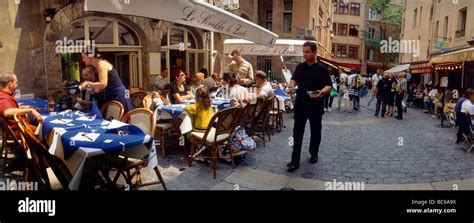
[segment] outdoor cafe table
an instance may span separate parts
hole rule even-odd
[[[192,122],[191,117],[184,112],[184,107],[190,104],[194,104],[195,102],[193,99],[184,103],[179,104],[175,104],[167,106],[162,106],[161,108],[157,108],[154,113],[157,120],[166,119],[171,119],[175,120],[180,119],[182,120],[179,127],[182,135],[191,131],[192,131]],[[224,109],[230,107],[229,100],[216,99],[212,99],[212,106],[218,110]]]
[[[44,119],[42,127],[37,129],[38,138],[47,142],[50,147],[48,151],[64,160],[73,177],[69,185],[69,190],[75,190],[79,189],[83,173],[85,172],[86,161],[94,157],[105,155],[118,156],[119,153],[127,157],[141,159],[147,155],[149,156],[148,169],[154,169],[158,164],[157,156],[154,141],[152,137],[143,133],[138,127],[116,121],[109,122],[97,116],[76,111],[65,112],[61,112],[57,114],[51,113],[46,109],[42,111],[48,101],[44,99],[32,99],[30,100],[20,100],[21,105],[28,105],[39,108]],[[87,162],[87,165],[97,165],[91,164]]]
[[[291,109],[293,109],[293,105],[291,101],[291,98],[279,87],[275,89],[274,92],[275,95],[279,101],[279,109],[282,111],[286,111],[285,106],[287,106]]]

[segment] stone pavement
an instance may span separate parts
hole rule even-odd
[[[404,113],[404,120],[400,121],[392,117],[380,118],[374,117],[375,103],[369,108],[365,106],[369,98],[365,97],[361,102],[362,108],[360,112],[349,113],[344,111],[333,111],[324,115],[323,122],[323,138],[321,143],[318,164],[308,164],[309,122],[306,128],[300,169],[293,173],[287,173],[286,166],[290,159],[293,113],[285,114],[286,129],[272,136],[272,140],[263,147],[261,140],[257,138],[257,150],[251,153],[233,169],[227,162],[218,162],[217,179],[212,178],[210,165],[197,163],[188,168],[185,156],[181,151],[171,151],[165,159],[160,160],[161,169],[170,190],[231,190],[235,189],[266,190],[294,189],[317,190],[324,190],[326,182],[363,182],[366,190],[403,190],[407,189],[422,190],[449,190],[456,189],[463,190],[474,189],[474,153],[468,153],[453,143],[456,129],[440,128],[440,120],[423,113],[416,109],[408,109],[408,113]],[[161,189],[158,185],[146,189]],[[153,177],[152,173],[146,173],[146,177]]]

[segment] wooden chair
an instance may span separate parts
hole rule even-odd
[[[157,176],[159,181],[143,183],[141,177],[141,169],[148,165],[148,157],[143,159],[135,159],[124,157],[122,159],[128,159],[126,166],[122,175],[126,181],[130,186],[133,190],[137,190],[141,187],[157,184],[162,184],[163,189],[167,190],[166,186],[163,179],[158,167],[155,167],[154,170]],[[144,133],[153,137],[155,133],[156,121],[153,112],[147,109],[143,108],[139,108],[131,111],[127,113],[124,117],[124,122],[134,125],[140,128]],[[136,178],[135,183],[132,182],[134,178]]]
[[[0,156],[3,160],[2,178],[4,178],[6,173],[7,167],[7,163],[8,165],[10,159],[9,157],[9,153],[13,153],[17,157],[15,157],[17,161],[21,163],[20,169],[24,170],[23,171],[23,178],[25,182],[28,178],[28,153],[27,146],[25,143],[25,141],[18,137],[9,126],[8,122],[6,118],[0,115],[0,125],[1,141]]]
[[[259,104],[258,103],[252,104],[249,103],[243,108],[240,120],[240,124],[241,124],[247,128],[250,128],[252,123],[256,116],[257,109]]]
[[[270,107],[269,116],[269,121],[270,121],[269,125],[272,135],[273,133],[273,129],[276,129],[277,132],[281,132],[283,127],[283,111],[280,110],[280,100],[276,97],[275,96],[272,100],[272,102],[273,106]]]
[[[65,190],[69,190],[69,184],[72,178],[72,174],[65,163],[62,159],[54,155],[50,154],[48,150],[46,145],[45,145],[35,137],[33,132],[28,128],[24,118],[20,116],[15,116],[15,119],[18,123],[19,129],[22,136],[25,140],[29,148],[32,159],[32,164],[37,166],[35,169],[41,180],[48,190],[61,188]]]
[[[143,100],[146,95],[147,97],[147,93],[142,91],[143,92],[137,92],[130,94],[130,99],[132,103],[134,109],[135,108],[142,108],[144,107]]]
[[[104,118],[104,119],[109,120],[109,121],[113,119],[118,120],[122,120],[124,113],[124,106],[118,101],[110,101],[103,105],[100,110]]]
[[[263,140],[263,145],[265,148],[266,135],[268,136],[268,140],[271,141],[271,140],[268,121],[269,121],[270,114],[270,110],[273,105],[272,100],[267,100],[262,102],[260,112],[255,116],[253,121],[249,130],[250,135],[253,139],[255,135]]]
[[[211,156],[200,156],[201,158],[206,159],[210,159],[212,163],[213,174],[214,180],[216,177],[217,153],[218,145],[227,143],[229,146],[231,138],[233,132],[237,124],[240,115],[241,107],[233,107],[231,108],[225,109],[218,112],[211,118],[210,123],[205,133],[197,132],[191,132],[192,144],[191,152],[189,156],[189,166],[191,166],[194,159],[207,149],[209,149],[211,153]],[[231,148],[230,151],[231,157],[234,156]],[[217,122],[216,127],[212,127],[215,122]],[[235,165],[232,158],[232,164],[234,168]]]
[[[179,130],[173,121],[170,114],[169,114],[165,112],[164,114],[160,115],[164,117],[164,119],[156,120],[157,121],[156,128],[156,134],[159,135],[159,139],[158,144],[160,146],[161,154],[161,155],[164,159],[165,155],[165,145],[166,135],[173,131],[179,131]],[[148,96],[144,97],[143,102],[145,108],[150,109],[152,104],[152,96],[150,95],[146,95]],[[170,103],[168,99],[161,95],[160,94],[160,98],[163,102],[165,106],[170,105]],[[163,112],[165,111],[157,111],[159,112]]]

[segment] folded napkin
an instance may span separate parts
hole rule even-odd
[[[63,124],[65,125],[70,123],[74,121],[71,119],[55,119],[51,121],[50,122],[50,123],[55,124]]]
[[[121,128],[121,127],[129,125],[129,124],[121,122],[116,120],[112,120],[108,126],[104,128],[107,129],[114,129]]]
[[[70,139],[73,141],[81,141],[92,142],[96,141],[96,140],[100,135],[100,133],[88,133],[80,132]]]
[[[94,121],[96,117],[96,115],[92,116],[83,116],[76,119],[76,120],[81,121]]]

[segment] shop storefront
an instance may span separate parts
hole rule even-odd
[[[417,61],[419,62],[414,62],[410,64],[409,71],[410,69],[410,74],[412,75],[411,80],[412,83],[421,84],[426,85],[424,84],[428,84],[433,81],[432,80],[432,76],[433,66],[428,62],[430,61]]]
[[[445,85],[447,81],[447,87],[454,89],[464,89],[474,87],[474,48],[471,47],[467,49],[456,51],[451,53],[445,54],[433,58],[429,61],[434,65],[435,73],[435,83],[441,84]]]

